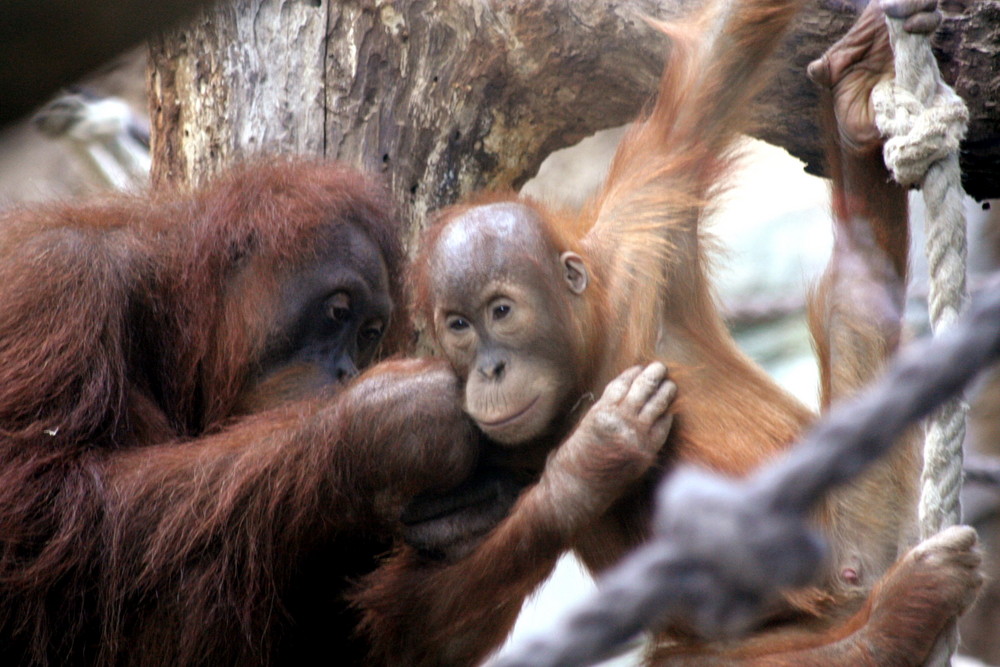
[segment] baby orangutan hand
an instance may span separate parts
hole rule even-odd
[[[539,483],[547,493],[552,514],[561,530],[570,534],[604,511],[633,482],[645,473],[655,461],[670,432],[673,417],[668,411],[676,393],[676,385],[667,378],[667,369],[661,362],[655,362],[643,368],[638,366],[628,369],[607,385],[602,396],[590,409],[574,432],[549,458]]]

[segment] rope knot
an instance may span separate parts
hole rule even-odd
[[[887,137],[883,150],[885,163],[900,184],[907,187],[919,184],[932,164],[958,151],[960,143],[964,136],[968,119],[968,111],[962,99],[947,85],[939,84],[930,104],[926,106],[913,94],[897,85],[893,79],[876,84],[871,95],[876,125],[881,133]]]

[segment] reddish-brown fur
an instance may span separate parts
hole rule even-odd
[[[583,256],[591,278],[582,304],[563,298],[579,320],[566,324],[568,347],[581,350],[573,369],[581,401],[596,393],[623,368],[655,357],[668,364],[679,387],[676,418],[660,463],[690,462],[742,476],[783,451],[814,418],[737,349],[715,306],[707,269],[709,241],[700,225],[732,164],[734,140],[747,123],[745,110],[762,82],[763,63],[800,4],[795,0],[748,0],[725,3],[718,14],[710,12],[693,25],[667,29],[673,44],[655,107],[620,146],[603,191],[577,218],[521,199],[520,222],[549,241],[542,263],[571,250]],[[773,624],[748,641],[704,646],[666,632],[653,661],[674,664],[858,665],[922,664],[941,628],[968,604],[979,582],[969,532],[953,532],[925,546],[935,565],[910,554],[872,591],[910,536],[918,457],[911,439],[852,487],[826,500],[816,519],[833,545],[830,566],[815,588],[788,593],[789,604],[775,616]],[[531,549],[533,515],[526,494],[505,523],[468,557],[452,564],[426,564],[418,579],[420,556],[406,549],[357,600],[366,610],[366,628],[385,662],[472,664],[505,634],[524,595],[546,575],[561,547],[551,538],[542,551]],[[837,144],[831,166],[839,243],[816,300],[814,325],[824,373],[824,402],[853,391],[876,373],[899,340],[899,291],[905,281],[907,227],[904,192],[890,183],[878,152],[844,150]],[[648,475],[603,515],[591,517],[562,538],[595,571],[606,567],[645,536],[654,475]],[[438,250],[445,229],[458,221],[467,236],[478,206],[491,198],[446,212],[429,234],[416,264],[416,308],[439,334],[448,314],[438,310],[439,291],[456,289],[438,277],[453,256],[467,270],[454,245]],[[573,414],[560,416],[551,448],[577,421]],[[523,464],[549,470],[532,448]],[[524,287],[559,292],[557,283]],[[514,261],[526,263],[512,238]],[[560,511],[574,513],[573,503],[564,501]],[[432,653],[444,642],[452,653]]]
[[[351,223],[373,239],[388,266],[398,312],[388,346],[409,335],[406,315],[399,316],[402,252],[383,193],[347,167],[301,161],[249,165],[201,192],[150,197],[117,196],[87,204],[54,204],[11,210],[0,218],[0,556],[0,663],[7,665],[209,665],[306,664],[315,660],[359,661],[364,650],[350,640],[355,620],[340,597],[352,578],[370,571],[391,540],[392,524],[406,499],[420,491],[456,482],[469,472],[478,437],[457,407],[455,378],[440,362],[390,362],[335,397],[328,392],[241,418],[239,405],[279,403],[265,395],[246,396],[284,276],[315,260],[318,246],[331,231]]]

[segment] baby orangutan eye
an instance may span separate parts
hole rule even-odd
[[[459,333],[469,329],[470,325],[468,321],[461,317],[453,317],[448,320],[447,326],[452,332]]]

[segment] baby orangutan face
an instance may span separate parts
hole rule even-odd
[[[448,267],[441,271],[433,270],[433,324],[435,337],[460,377],[465,379],[465,410],[491,439],[506,445],[521,445],[547,435],[579,398],[578,345],[572,332],[573,299],[581,299],[587,283],[587,272],[579,255],[554,250],[541,232],[542,220],[536,211],[525,204],[511,202],[477,206],[458,215],[443,230],[431,252],[431,267]]]

